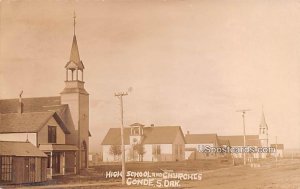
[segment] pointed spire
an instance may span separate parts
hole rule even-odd
[[[76,19],[76,15],[74,10],[73,23],[73,32],[74,32],[71,50],[70,54],[70,58],[69,61],[65,67],[71,69],[77,69],[81,70],[84,69],[84,66],[80,58],[78,47],[77,41],[75,33]]]
[[[266,127],[267,129],[267,125],[264,113],[264,109],[262,105],[262,115],[261,120],[260,127]]]
[[[70,57],[70,61],[72,61],[77,64],[81,63],[80,62],[80,59],[78,47],[77,43],[76,34],[75,36],[74,34],[73,39],[71,50]]]
[[[74,27],[74,35],[75,37],[75,32],[76,26],[75,28],[76,24],[76,14],[74,9],[73,17],[74,23],[73,21]]]

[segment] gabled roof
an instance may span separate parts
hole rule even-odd
[[[182,137],[184,141],[184,137],[180,126],[157,126],[155,127],[144,127],[143,129],[144,137],[142,143],[145,144],[172,144],[178,134],[179,133]],[[108,132],[103,140],[101,144],[104,145],[120,145],[121,143],[121,132],[120,128],[110,128]],[[126,145],[130,144],[129,135],[130,137],[130,129],[132,128],[124,128],[124,142]]]
[[[243,146],[244,144],[244,136],[242,135],[236,135],[234,136],[219,136],[218,135],[219,139],[224,140],[229,140],[230,146]],[[260,142],[259,137],[258,135],[246,135],[246,146],[261,146]]]
[[[33,117],[37,116],[39,112],[40,114],[44,116],[48,114],[49,114],[50,117],[51,112],[58,123],[59,121],[61,126],[62,124],[62,128],[67,135],[69,132],[64,124],[66,110],[68,109],[68,105],[66,104],[61,104],[61,97],[59,96],[54,96],[52,97],[38,97],[26,98],[22,98],[23,110],[22,116],[23,115],[31,116]],[[1,117],[9,116],[13,116],[13,113],[18,113],[19,99],[0,99],[0,113]],[[22,126],[23,130],[33,130],[31,129],[35,127],[31,125],[29,129],[25,128],[23,124]],[[1,129],[3,129],[3,123],[0,122],[0,132],[1,134]],[[40,117],[37,121],[43,118],[44,117]],[[10,115],[4,115],[6,114],[12,114]],[[55,111],[57,115],[54,114]],[[31,113],[33,115],[29,115]],[[28,115],[26,113],[29,113]],[[35,129],[34,132],[36,132]]]
[[[74,35],[73,38],[72,46],[71,48],[70,59],[68,63],[66,64],[65,68],[74,69],[78,68],[79,69],[81,70],[84,69],[84,66],[81,60],[80,59],[78,47],[77,42],[76,35]]]
[[[0,133],[34,133],[39,131],[49,120],[52,116],[55,119],[66,135],[67,134],[71,133],[69,131],[61,119],[57,114],[56,112],[52,112],[48,111],[50,112],[36,112],[24,113],[20,114],[18,113],[0,114],[0,120],[1,118],[0,127]]]
[[[283,150],[284,148],[284,144],[276,144],[278,145],[274,144],[271,144],[270,147],[275,148],[276,148],[277,145],[277,149],[279,149]]]
[[[32,144],[30,142],[26,142],[8,141],[0,141],[0,155],[15,156],[19,156],[38,157],[47,157],[45,153],[44,153]]]
[[[186,136],[185,134],[185,139],[187,144],[216,144],[218,143],[217,134],[187,134]]]

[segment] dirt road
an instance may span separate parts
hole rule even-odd
[[[296,189],[300,188],[300,160],[282,160],[276,166],[274,163],[266,164],[259,168],[241,167],[235,167],[213,171],[203,175],[203,180],[195,182],[184,182],[180,185],[184,188],[198,188],[221,189],[256,189],[271,188],[282,189],[280,188],[289,189]]]
[[[275,166],[275,162],[268,162],[264,163],[261,167],[253,168],[249,166],[242,166],[223,168],[216,170],[212,170],[203,172],[203,179],[200,181],[180,181],[180,188],[198,188],[221,189],[263,189],[267,188],[271,189],[300,189],[300,160],[280,160]],[[114,181],[110,182],[106,179],[104,183],[103,180],[90,183],[77,183],[56,185],[40,186],[33,187],[33,186],[26,188],[85,188],[83,189],[92,188],[110,189],[125,188],[135,189],[140,188],[152,188],[154,187],[131,186],[121,186],[119,181]]]

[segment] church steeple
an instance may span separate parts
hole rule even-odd
[[[65,66],[66,72],[66,76],[65,87],[61,94],[61,104],[64,104],[68,105],[69,111],[73,121],[68,122],[67,126],[70,126],[70,130],[75,130],[66,136],[66,140],[71,144],[75,144],[79,149],[76,156],[77,161],[75,165],[78,165],[78,171],[83,168],[88,168],[88,159],[89,149],[87,144],[89,144],[89,95],[85,89],[84,84],[83,75],[84,67],[79,55],[78,45],[75,33],[75,19],[76,17],[74,13],[74,29],[72,45],[70,54],[70,58]]]
[[[81,81],[83,81],[83,72],[84,66],[80,58],[77,41],[75,32],[76,20],[75,21],[76,17],[75,12],[74,13],[74,18],[73,16],[74,22],[74,31],[72,45],[70,54],[70,58],[66,65],[65,64],[66,72],[66,81],[80,80],[78,77],[78,70],[82,71],[81,72]],[[76,74],[76,78],[74,78],[74,71],[76,71],[75,74]],[[69,72],[71,72],[71,78],[69,78]]]
[[[268,128],[265,117],[264,112],[263,110],[262,112],[261,120],[260,127],[261,128]]]
[[[262,113],[261,120],[259,127],[259,138],[261,141],[262,146],[267,147],[268,145],[268,126],[266,122],[264,111],[263,107],[262,109]]]

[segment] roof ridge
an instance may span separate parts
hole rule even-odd
[[[51,113],[52,114],[56,112],[54,111],[44,110],[46,111],[42,111],[30,112],[22,112],[21,114],[20,113],[16,112],[10,113],[0,113],[0,115],[16,114],[20,114],[21,116],[23,114],[34,114],[39,113],[37,114],[46,113]]]
[[[22,99],[29,99],[44,98],[58,98],[59,97],[60,99],[60,96],[45,96],[41,97],[24,97],[26,98],[22,97]],[[5,100],[20,100],[17,98],[9,98],[5,99],[0,99],[0,101]]]

